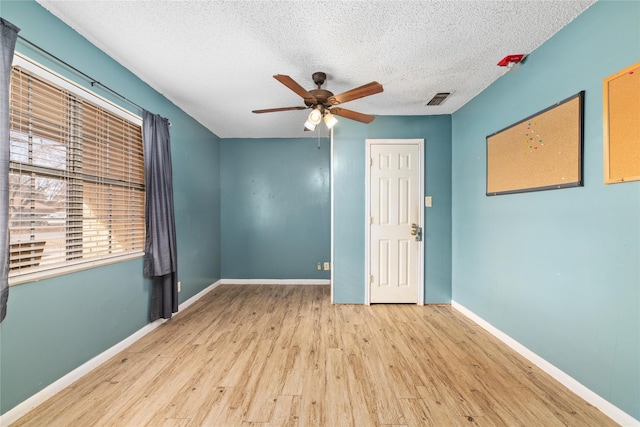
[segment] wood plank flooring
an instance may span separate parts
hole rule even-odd
[[[328,286],[287,286],[225,285],[219,287],[115,357],[18,420],[14,426],[330,426],[611,426],[615,423],[449,306],[381,305],[331,305]]]

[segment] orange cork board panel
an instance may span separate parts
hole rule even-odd
[[[579,93],[487,137],[487,187],[486,192],[487,196],[583,186],[583,121],[584,91]]]
[[[603,83],[604,129],[604,182],[608,184],[615,183],[640,180],[640,62],[604,79]]]

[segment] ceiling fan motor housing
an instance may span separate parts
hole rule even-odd
[[[316,72],[312,74],[313,82],[317,85],[317,89],[314,89],[307,91],[316,98],[315,99],[307,98],[304,99],[305,104],[309,107],[314,108],[321,107],[322,110],[327,109],[330,105],[327,101],[328,97],[334,96],[332,92],[322,89],[321,90],[321,85],[325,83],[326,77],[326,73],[322,72]]]
[[[310,107],[314,107],[318,105],[321,105],[326,108],[332,105],[326,100],[334,94],[329,91],[321,89],[315,89],[307,91],[315,97],[315,99],[304,99],[305,104]]]

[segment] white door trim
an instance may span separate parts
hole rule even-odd
[[[414,145],[418,145],[419,149],[419,193],[420,197],[419,206],[419,218],[420,224],[423,229],[423,242],[419,245],[418,260],[419,258],[418,279],[418,300],[417,305],[424,305],[424,241],[426,238],[426,230],[424,218],[424,205],[425,195],[424,184],[425,180],[424,155],[424,139],[366,139],[365,174],[365,215],[364,219],[365,229],[365,304],[370,306],[370,279],[371,275],[370,266],[370,219],[371,215],[370,196],[370,180],[371,170],[370,166],[371,150],[371,145],[389,145],[393,144]]]
[[[330,131],[330,203],[330,267],[331,265],[330,274],[330,300],[333,305],[335,303],[334,298],[334,212],[334,173],[334,134],[333,127]]]

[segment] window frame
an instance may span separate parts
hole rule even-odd
[[[142,117],[114,103],[83,86],[40,64],[21,53],[15,52],[12,66],[17,66],[45,81],[80,98],[124,119],[139,127],[142,133],[143,122]],[[57,276],[76,272],[96,267],[140,258],[144,256],[144,241],[140,250],[131,250],[124,253],[104,255],[94,258],[75,260],[68,260],[61,264],[50,266],[42,266],[37,270],[31,270],[26,272],[18,270],[9,271],[8,281],[10,286],[26,283]],[[67,201],[67,210],[69,205]]]

